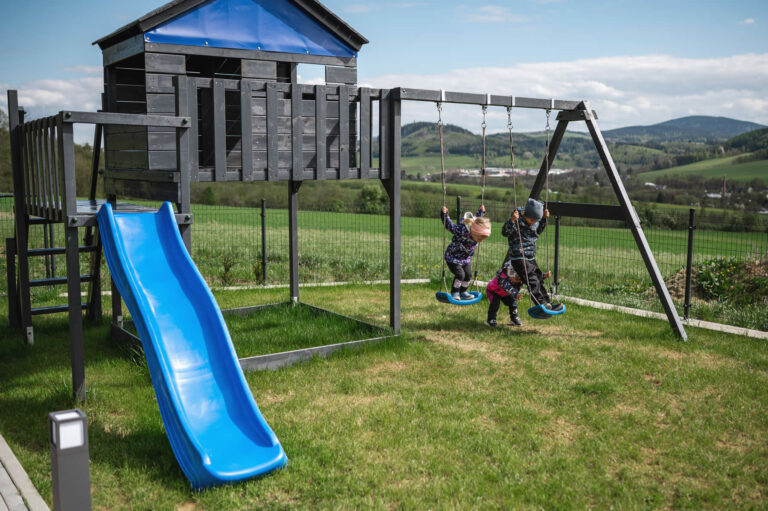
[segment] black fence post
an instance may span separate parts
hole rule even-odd
[[[554,296],[558,294],[559,282],[559,255],[560,235],[561,217],[556,215],[555,220],[555,235],[554,258],[553,292]]]
[[[9,326],[12,328],[19,328],[21,324],[19,308],[19,298],[17,292],[16,261],[16,238],[6,238],[6,270],[9,320]]]
[[[456,220],[457,222],[461,222],[462,218],[462,210],[461,197],[457,195],[456,200]]]
[[[691,302],[691,291],[692,269],[693,250],[694,244],[695,218],[695,209],[691,208],[689,212],[688,239],[687,256],[686,268],[685,287],[684,319],[689,319],[689,315]]]
[[[262,266],[263,284],[266,285],[267,283],[267,255],[266,232],[266,199],[262,199],[261,204],[261,239],[262,261]]]

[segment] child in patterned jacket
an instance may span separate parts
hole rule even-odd
[[[447,208],[443,207],[441,211],[441,219],[446,229],[453,234],[452,240],[446,250],[444,258],[450,270],[455,277],[451,287],[451,297],[455,300],[464,300],[471,299],[472,295],[467,292],[472,274],[471,269],[471,259],[478,244],[490,235],[491,225],[489,220],[484,217],[485,207],[481,205],[475,217],[470,213],[466,214],[462,223],[457,225],[451,221]]]
[[[495,277],[488,284],[486,288],[487,295],[489,299],[489,306],[487,320],[485,324],[493,328],[497,328],[497,313],[502,303],[509,307],[510,326],[523,326],[518,314],[517,300],[520,295],[520,291],[522,286],[522,280],[515,271],[510,261],[506,261]]]
[[[543,281],[550,276],[548,272],[544,273],[540,269],[535,258],[537,250],[537,239],[546,227],[549,212],[541,201],[529,198],[524,208],[517,208],[502,228],[502,235],[508,238],[509,248],[505,260],[510,261],[514,270],[524,281],[528,287],[532,299],[536,305],[541,305],[552,311],[560,311],[563,307],[562,303],[552,302]]]

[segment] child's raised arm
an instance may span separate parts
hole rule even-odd
[[[502,236],[507,237],[511,236],[518,231],[516,227],[518,225],[519,213],[516,209],[514,211],[508,220],[504,224],[502,228]]]
[[[441,220],[447,230],[453,234],[457,234],[460,226],[455,225],[451,220],[447,208],[443,207],[441,210]]]
[[[542,219],[539,221],[539,225],[537,229],[537,234],[541,234],[543,232],[547,225],[547,219],[549,216],[549,210],[545,208]]]

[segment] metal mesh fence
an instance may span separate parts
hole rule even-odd
[[[288,212],[284,204],[266,204],[263,229],[261,208],[193,205],[192,255],[202,274],[212,286],[287,284],[289,279]],[[630,230],[621,222],[561,218],[559,232],[559,294],[661,311],[649,277]],[[381,280],[388,280],[389,218],[384,209],[378,214],[370,214],[302,209],[302,189],[299,193],[298,236],[300,281],[304,283]],[[748,232],[739,220],[719,213],[698,215],[693,254],[694,266],[714,260],[761,261],[768,259],[768,219],[751,220]],[[437,291],[441,284],[443,226],[439,219],[440,202],[419,205],[419,210],[430,217],[402,216],[402,275],[403,279],[424,278],[433,280]],[[672,295],[682,310],[688,238],[688,210],[670,210],[664,212],[668,229],[646,224],[644,231]],[[501,236],[501,227],[513,209],[513,204],[486,201],[487,213],[493,223],[492,236],[480,245],[475,260],[480,280],[491,279],[504,260],[509,242]],[[758,328],[766,328],[768,306],[765,297],[756,297],[756,308],[745,317],[722,305],[694,304],[691,315]],[[555,270],[555,220],[552,216],[547,230],[540,236],[537,259],[542,269]],[[2,196],[0,200],[0,232],[5,238],[13,236],[12,197]],[[456,220],[463,211],[477,211],[479,198],[461,199],[461,212],[457,210],[457,198],[452,196],[447,204],[452,219]],[[31,263],[32,278],[45,276],[51,269],[38,258]],[[31,226],[30,238],[31,246],[43,246],[43,226]],[[53,244],[61,246],[60,226],[55,227]],[[56,268],[63,275],[64,257],[56,256]],[[267,266],[266,277],[263,273],[263,250],[265,246]],[[3,253],[1,270],[5,273],[5,258]]]

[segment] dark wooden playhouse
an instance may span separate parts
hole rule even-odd
[[[182,0],[167,4],[96,42],[104,51],[105,111],[119,113],[177,115],[178,77],[188,77],[185,91],[191,125],[191,181],[228,181],[380,178],[381,174],[357,167],[358,114],[359,94],[354,86],[357,80],[357,53],[367,40],[315,0],[251,0]],[[174,128],[107,126],[103,129],[106,157],[105,192],[179,202]],[[325,65],[326,86],[289,87],[296,84],[298,64]],[[362,113],[370,126],[370,101]],[[302,135],[298,140],[290,135],[298,129]]]

